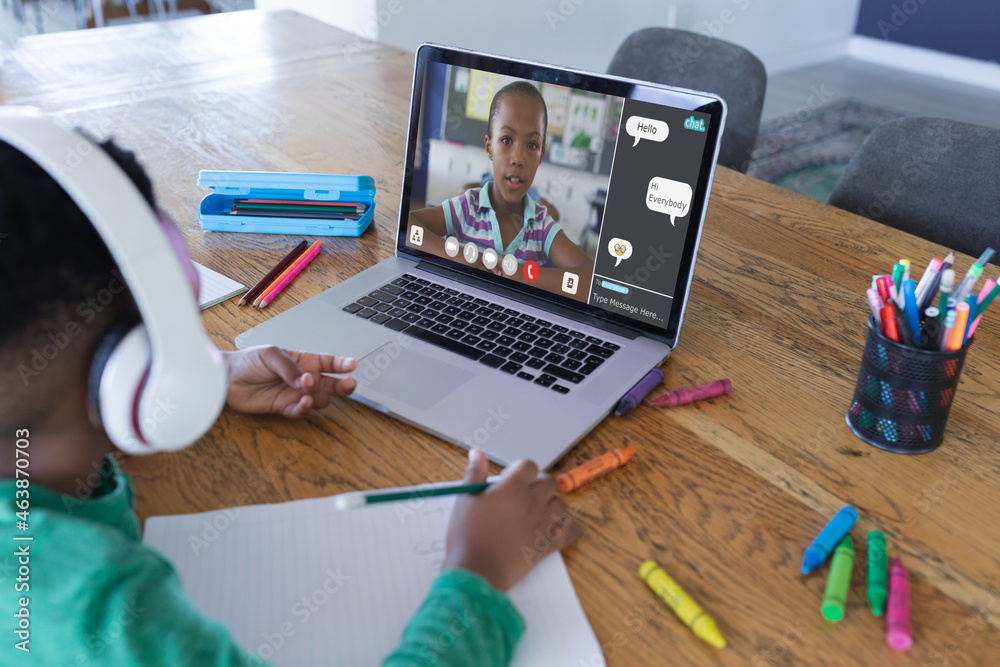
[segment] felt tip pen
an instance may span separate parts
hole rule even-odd
[[[900,259],[899,262],[904,268],[901,282],[905,282],[905,281],[910,279],[910,273],[911,261],[908,259]]]
[[[891,298],[890,291],[888,287],[888,280],[886,276],[882,276],[876,279],[876,287],[879,295],[884,305],[888,305]]]
[[[896,321],[895,310],[890,302],[880,310],[881,331],[884,336],[895,342],[900,342],[898,329]]]
[[[958,303],[964,301],[974,287],[983,271],[983,267],[978,264],[973,264],[963,279],[955,289],[952,295]]]
[[[945,318],[943,328],[941,329],[940,342],[938,348],[941,351],[947,351],[951,336],[957,320],[957,315],[955,310],[950,310]]]
[[[963,302],[958,304],[955,308],[956,318],[954,326],[952,330],[947,348],[949,350],[957,350],[962,348],[965,336],[966,326],[969,313],[969,305]]]
[[[942,261],[938,258],[933,258],[924,272],[916,287],[916,296],[918,304],[923,310],[923,299],[926,294],[927,290],[940,271]]]
[[[982,318],[982,315],[985,310],[1000,292],[1000,288],[994,279],[989,279],[984,286],[980,293],[973,320],[969,328],[968,336],[972,337]]]
[[[655,368],[650,371],[621,398],[615,410],[615,416],[621,416],[629,412],[639,405],[645,397],[661,384],[665,377],[664,373],[660,368]]]
[[[914,346],[918,348],[922,347],[919,312],[916,300],[914,280],[905,280],[903,286],[905,309],[905,314],[913,340]]]
[[[974,320],[972,316],[976,309],[977,303],[977,297],[974,295],[969,295],[966,300],[966,303],[969,307],[969,313],[963,335],[962,346],[964,347],[968,339],[971,335],[970,330]]]
[[[939,324],[943,322],[948,310],[948,301],[954,288],[955,273],[951,268],[943,271],[940,287],[940,297],[938,302],[939,316]]]
[[[870,309],[874,318],[875,323],[879,325],[879,314],[884,304],[877,290],[878,289],[869,288],[866,292]]]
[[[995,253],[995,249],[988,247],[979,258],[975,263],[981,266],[985,267],[991,260]]]
[[[904,270],[904,267],[900,262],[893,265],[891,276],[890,290],[895,289],[895,294],[893,294],[893,299],[898,307],[902,307],[903,305],[901,299],[901,287]]]

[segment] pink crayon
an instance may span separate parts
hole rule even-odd
[[[891,648],[897,651],[908,651],[913,645],[910,611],[909,574],[902,564],[901,559],[897,557],[892,562],[889,572],[889,595],[887,607],[887,622],[886,641]]]
[[[674,407],[696,401],[727,394],[731,391],[731,384],[729,379],[722,379],[692,387],[687,387],[676,390],[669,391],[649,403],[652,407]]]

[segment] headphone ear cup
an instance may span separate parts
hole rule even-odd
[[[151,363],[151,355],[147,333],[138,316],[131,316],[116,322],[100,342],[92,360],[88,383],[88,394],[92,419],[102,428],[116,447],[129,454],[150,454],[155,450],[145,442],[139,426],[137,416],[138,404]]]

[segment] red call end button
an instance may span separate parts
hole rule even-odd
[[[536,262],[532,261],[527,261],[524,265],[523,272],[525,279],[530,282],[534,282],[539,276],[539,268]]]

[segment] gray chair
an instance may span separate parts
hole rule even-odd
[[[719,163],[746,173],[757,136],[767,79],[763,64],[751,52],[737,45],[692,32],[665,28],[646,28],[633,33],[621,44],[612,59],[608,72],[615,75],[714,93],[722,97],[727,102],[728,114],[720,151]]]
[[[940,245],[977,257],[989,246],[1000,251],[1000,129],[935,118],[909,117],[880,124],[868,137],[851,160],[829,199],[830,204],[924,238]]]

